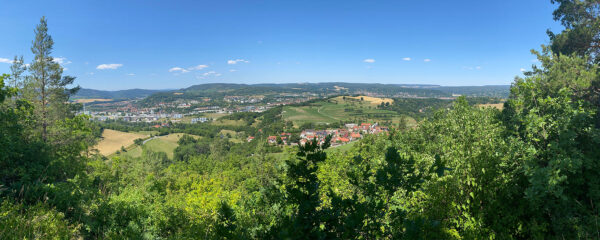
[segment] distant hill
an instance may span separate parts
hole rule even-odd
[[[486,86],[444,86],[434,87],[430,89],[440,90],[440,91],[456,95],[462,95],[476,97],[487,97],[508,98],[510,91],[510,85],[490,85]]]
[[[91,99],[89,98],[105,99],[124,100],[129,99],[144,98],[152,94],[160,92],[169,91],[167,90],[157,90],[137,89],[119,90],[115,91],[97,90],[93,89],[81,88],[73,97],[73,99]]]
[[[414,87],[415,85],[408,87],[392,84],[328,82],[326,83],[296,83],[274,84],[238,84],[214,83],[195,85],[187,88],[171,91],[162,92],[153,94],[144,101],[147,103],[173,101],[179,99],[191,99],[199,97],[206,97],[217,98],[225,96],[265,95],[294,94],[308,93],[320,95],[331,95],[342,94],[347,95],[371,93],[384,96],[395,97],[450,97],[450,93],[434,89]],[[436,87],[429,84],[428,87]]]
[[[479,96],[503,98],[507,98],[509,94],[510,86],[506,85],[474,86],[446,86],[422,84],[395,84],[361,83],[328,82],[320,83],[248,84],[214,83],[195,85],[186,88],[175,90],[157,90],[135,89],[112,91],[96,90],[83,88],[72,98],[77,99],[89,99],[93,98],[121,100],[145,98],[144,102],[149,103],[173,101],[179,99],[193,99],[199,97],[205,97],[218,98],[226,96],[269,95],[292,94],[310,93],[320,95],[350,95],[370,93],[388,97],[450,97],[454,95]]]

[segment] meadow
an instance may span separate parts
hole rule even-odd
[[[134,144],[134,140],[138,138],[146,138],[150,136],[148,134],[123,132],[109,129],[105,129],[102,134],[102,138],[95,147],[101,155],[107,156],[112,154],[121,149],[121,147],[126,147],[130,146]]]
[[[149,140],[142,146],[135,145],[131,148],[127,149],[127,151],[119,154],[135,157],[140,157],[144,148],[147,150],[155,152],[162,152],[166,153],[169,158],[173,158],[173,151],[177,148],[179,139],[185,134],[183,133],[175,133],[162,136],[157,136]],[[199,138],[198,136],[191,135],[192,137]]]
[[[340,96],[334,98],[314,103],[307,106],[284,106],[283,115],[284,120],[293,122],[295,126],[299,126],[305,123],[311,123],[328,125],[332,123],[341,121],[345,122],[350,121],[357,122],[361,121],[372,122],[390,122],[394,124],[398,124],[402,116],[396,112],[388,110],[378,109],[377,106],[383,102],[393,102],[393,100],[388,98],[378,98],[363,96],[361,101],[361,96],[355,97],[344,97]],[[415,120],[406,116],[410,126],[416,124]]]

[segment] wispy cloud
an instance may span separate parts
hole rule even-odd
[[[520,68],[521,73],[522,72],[525,72],[527,70],[523,68]]]
[[[202,64],[195,66],[186,68],[178,67],[174,67],[169,69],[168,71],[170,72],[187,73],[191,71],[200,70],[210,67],[207,65]]]
[[[229,72],[236,72],[238,70],[234,69],[230,69]]]
[[[368,58],[369,59],[364,59],[363,62],[368,63],[373,63],[376,61],[374,59]]]
[[[208,67],[208,65],[206,65],[200,64],[202,65],[198,65],[193,67],[188,68],[188,70],[192,71],[193,70],[201,70]]]
[[[135,76],[135,74],[133,73],[130,73],[126,75],[130,76]]]
[[[221,76],[221,74],[214,71],[211,71],[201,74],[205,77],[215,76],[216,77]]]
[[[462,68],[466,70],[480,70],[483,68],[480,66],[474,66],[476,67],[468,66],[463,66]]]
[[[249,63],[249,61],[248,60],[240,59],[236,59],[234,60],[229,60],[228,59],[227,64],[234,65],[232,64],[243,63]]]
[[[12,64],[13,62],[13,60],[6,58],[0,58],[0,63],[7,63]]]
[[[57,58],[53,58],[53,61],[61,65],[66,65],[71,63],[73,63],[66,58],[62,57],[61,57],[55,57]]]
[[[431,59],[424,59],[424,62],[431,62]]]
[[[402,60],[406,61],[410,61],[413,60],[409,57],[404,57],[406,58],[402,58]]]
[[[96,69],[102,70],[111,69],[115,69],[119,68],[123,66],[123,64],[101,64],[96,67]]]
[[[189,72],[189,71],[183,68],[179,67],[175,67],[171,68],[167,71],[172,72],[178,72],[185,73]]]

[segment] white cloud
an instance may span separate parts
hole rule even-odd
[[[200,70],[210,67],[207,65],[201,64],[196,66],[186,68],[178,67],[174,67],[170,69],[169,68],[169,72],[174,72],[187,73],[191,71]]]
[[[468,66],[463,66],[462,68],[466,70],[480,70],[483,68],[480,66],[474,66],[476,67]]]
[[[411,61],[411,58],[409,57],[404,57],[406,58],[402,58],[402,60],[407,61]]]
[[[229,72],[236,72],[238,70],[234,69],[230,69]]]
[[[53,58],[53,61],[61,65],[66,65],[72,63],[71,61],[67,60],[67,58],[61,57],[55,57],[57,58]]]
[[[102,70],[111,69],[115,69],[119,68],[123,66],[123,64],[101,64],[96,67],[96,69]]]
[[[185,73],[189,72],[189,71],[183,68],[179,67],[175,67],[171,68],[167,71],[172,72],[178,72]]]
[[[521,73],[522,72],[525,72],[527,70],[523,68],[520,68]]]
[[[243,63],[249,63],[249,61],[248,60],[240,59],[236,59],[234,60],[229,60],[228,59],[227,64],[234,65],[232,64]]]
[[[0,58],[0,63],[7,63],[12,64],[13,62],[13,60],[6,58]]]
[[[373,59],[364,59],[363,62],[368,63],[373,63],[376,61]]]
[[[424,59],[424,62],[430,62],[432,60],[430,59]]]
[[[135,76],[135,74],[133,73],[130,73],[126,75],[130,76]]]
[[[193,67],[188,68],[188,70],[192,71],[193,70],[200,70],[208,67],[208,65],[206,65],[200,64],[202,65],[198,65]]]
[[[221,76],[221,74],[214,71],[211,71],[201,74],[205,77],[215,76],[216,77]]]
[[[70,70],[67,68],[63,68],[63,72],[64,71]]]

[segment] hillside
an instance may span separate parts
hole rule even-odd
[[[136,89],[120,90],[114,91],[98,90],[85,88],[81,88],[73,97],[73,99],[106,99],[121,100],[143,98],[149,96],[154,93],[162,92],[168,90],[158,90]]]
[[[510,85],[490,85],[486,86],[442,86],[431,88],[440,91],[447,93],[455,95],[462,95],[474,97],[493,97],[506,99],[509,95],[510,91]]]
[[[150,105],[160,102],[170,102],[180,100],[190,100],[204,97],[216,99],[220,99],[226,96],[261,96],[267,99],[275,97],[288,96],[303,97],[310,96],[319,97],[341,95],[364,95],[380,97],[411,98],[444,98],[451,97],[456,94],[470,96],[483,96],[503,98],[507,98],[509,86],[479,86],[447,87],[434,85],[402,84],[358,83],[330,82],[324,83],[296,83],[274,84],[236,84],[214,83],[196,85],[186,88],[177,90],[158,92],[151,95],[142,101],[142,104]]]
[[[247,96],[250,95],[287,95],[310,94],[321,96],[323,95],[360,94],[365,94],[367,93],[384,96],[424,97],[447,97],[452,95],[441,91],[432,89],[410,88],[389,84],[351,83],[332,82],[330,83],[300,83],[278,84],[225,84],[215,83],[196,85],[183,89],[156,93],[147,98],[145,102],[166,101],[180,99],[189,99],[199,97]]]

